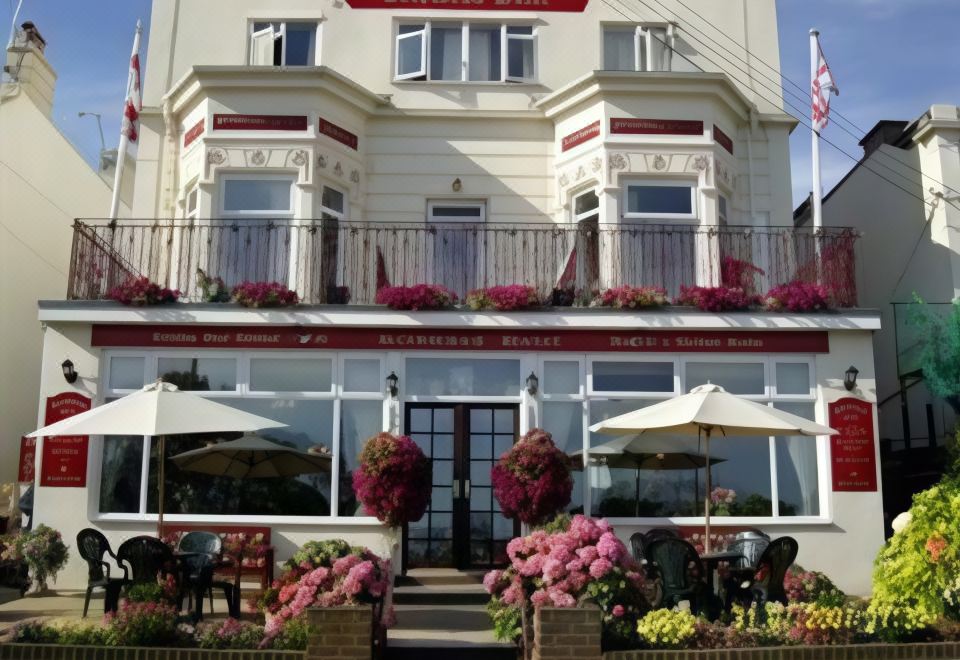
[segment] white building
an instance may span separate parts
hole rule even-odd
[[[853,226],[861,232],[860,251],[865,259],[882,260],[886,267],[863,272],[857,283],[860,304],[881,312],[883,330],[874,335],[878,385],[880,437],[889,456],[884,460],[899,477],[884,490],[885,502],[890,518],[909,508],[912,494],[933,484],[942,472],[944,456],[938,452],[955,432],[956,413],[950,404],[931,394],[924,383],[918,358],[918,327],[910,322],[908,309],[916,293],[936,311],[946,314],[960,293],[960,245],[956,229],[960,228],[960,108],[952,105],[933,105],[915,121],[881,121],[861,140],[865,156],[823,200],[824,226]],[[805,203],[795,212],[798,225],[809,223],[809,211]]]
[[[541,425],[570,453],[604,441],[585,432],[588,424],[713,381],[733,391],[826,422],[830,404],[850,395],[841,382],[851,362],[861,370],[855,396],[867,402],[870,428],[875,400],[871,333],[880,327],[876,314],[849,309],[837,314],[705,313],[680,308],[644,313],[559,307],[533,312],[394,312],[370,305],[383,284],[442,283],[459,293],[493,284],[530,284],[548,299],[556,288],[590,291],[620,285],[719,285],[726,258],[757,264],[756,290],[817,274],[817,245],[852,257],[852,235],[838,230],[820,239],[791,227],[788,136],[795,124],[775,97],[741,68],[718,69],[698,42],[689,11],[670,1],[670,16],[621,10],[603,0],[445,3],[290,0],[282,11],[263,1],[156,2],[152,14],[133,216],[147,220],[86,227],[77,247],[80,263],[111,264],[108,278],[76,277],[68,301],[42,301],[39,317],[47,326],[41,396],[71,391],[104,402],[162,376],[290,425],[273,436],[305,447],[322,442],[334,452],[333,477],[292,480],[275,486],[220,484],[168,469],[167,520],[185,524],[269,525],[281,560],[307,539],[341,537],[389,552],[388,530],[357,508],[349,478],[364,440],[382,428],[410,434],[433,459],[435,484],[431,512],[407,530],[395,555],[407,565],[479,567],[498,562],[515,526],[497,514],[488,469],[519,433]],[[833,488],[829,439],[730,440],[716,442],[715,485],[736,489],[740,508],[715,523],[732,531],[750,526],[797,537],[803,566],[828,570],[842,587],[858,594],[869,590],[870,560],[883,539],[875,460],[852,493],[848,482]],[[38,488],[37,518],[70,534],[87,525],[102,529],[113,541],[155,529],[156,507],[149,440],[90,438],[84,488]],[[646,474],[638,503],[632,473],[578,479],[571,508],[611,517],[622,535],[655,525],[702,526],[693,504],[701,488],[695,474]],[[779,63],[774,1],[724,2],[684,2],[766,62]],[[202,303],[196,269],[228,281],[281,279],[301,294],[306,305],[276,312]],[[98,301],[108,286],[136,273],[181,289],[192,303],[160,308],[128,308]],[[55,356],[70,353],[81,378],[66,386]],[[849,260],[832,281],[848,297],[853,265]],[[65,580],[80,584],[84,568],[72,563]],[[400,378],[396,397],[383,384],[389,373]],[[186,438],[171,445],[171,454],[197,442]]]

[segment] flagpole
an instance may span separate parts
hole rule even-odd
[[[115,220],[118,216],[122,178],[128,146],[130,141],[129,136],[126,131],[122,131],[118,151],[117,162],[109,216],[110,220]],[[131,56],[131,60],[139,54],[140,41],[142,30],[142,22],[138,19],[136,28],[136,32]],[[126,90],[125,103],[130,98],[131,88],[134,83],[134,74],[129,70]],[[124,107],[126,112],[126,104]]]
[[[811,118],[812,138],[812,200],[811,204],[814,232],[819,231],[822,227],[822,191],[820,157],[820,135],[817,124],[816,110],[812,110]],[[815,29],[810,29],[811,82],[811,95],[813,82],[819,77],[819,32]]]

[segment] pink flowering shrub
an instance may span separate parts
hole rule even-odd
[[[181,646],[184,642],[177,626],[178,615],[177,608],[168,603],[123,601],[116,613],[108,613],[104,618],[107,631],[106,642],[108,646]]]
[[[829,297],[826,290],[823,286],[807,282],[795,281],[771,289],[764,298],[764,307],[770,311],[810,312],[830,309]]]
[[[395,436],[388,433],[381,433],[366,441],[359,458],[359,466],[352,474],[352,483],[355,494],[368,513],[391,527],[399,526],[419,520],[424,514],[432,492],[432,475],[431,464],[422,451],[408,436]]]
[[[275,638],[293,621],[298,621],[308,607],[330,607],[368,603],[382,604],[390,591],[393,579],[390,561],[379,557],[367,548],[349,546],[344,540],[309,541],[285,563],[283,572],[261,599],[260,604],[267,619],[261,648],[269,647]],[[391,610],[385,610],[381,607],[376,610],[379,615],[374,625],[383,630],[391,626],[394,618]]]
[[[413,286],[400,286],[384,287],[378,290],[376,296],[376,303],[398,310],[432,310],[448,308],[457,302],[457,295],[442,285],[418,284]]]
[[[823,573],[816,571],[807,571],[794,564],[785,574],[783,584],[788,601],[792,603],[814,603],[826,607],[840,607],[846,602],[846,595]]]
[[[605,520],[597,520],[578,515],[571,520],[567,530],[550,533],[540,529],[525,537],[515,538],[506,546],[510,564],[505,570],[490,571],[484,578],[484,586],[492,598],[488,610],[493,618],[498,637],[505,640],[516,639],[521,633],[518,623],[524,610],[529,615],[533,608],[547,606],[570,608],[584,601],[592,601],[602,609],[605,648],[628,648],[637,642],[637,620],[649,609],[640,592],[644,582],[639,566]]]
[[[140,306],[157,305],[177,302],[181,294],[179,290],[171,290],[151,281],[148,277],[130,278],[109,291],[107,297],[124,305],[133,306]]]
[[[255,534],[237,533],[228,533],[222,534],[223,547],[223,555],[233,564],[239,561],[243,567],[256,567],[261,568],[265,566],[274,547],[267,543],[262,531]]]
[[[731,515],[731,509],[736,499],[737,495],[735,490],[719,487],[715,487],[710,494],[712,514],[716,515],[725,516]]]
[[[264,636],[264,627],[251,622],[243,622],[233,618],[228,618],[221,623],[209,624],[203,624],[197,627],[196,634],[196,643],[199,648],[210,649],[256,649],[262,641]]]
[[[553,517],[570,502],[573,482],[567,456],[554,445],[551,435],[542,429],[535,428],[526,433],[510,450],[503,454],[493,468],[491,474],[494,495],[501,506],[505,518],[517,519],[528,524],[540,524]]]
[[[617,309],[636,309],[665,306],[669,304],[666,290],[660,287],[634,287],[625,285],[620,287],[606,289],[601,293],[596,302],[596,306],[611,307]]]
[[[499,311],[510,311],[527,309],[540,306],[541,302],[536,289],[530,285],[513,285],[497,286],[470,291],[467,296],[465,302],[472,310],[484,310],[493,309]]]
[[[298,294],[279,282],[251,282],[247,281],[235,286],[232,291],[233,300],[243,306],[253,308],[283,307],[297,305],[300,300]]]
[[[740,287],[704,287],[694,286],[692,287],[681,287],[681,292],[674,302],[676,305],[694,306],[704,311],[716,313],[730,311],[742,311],[760,303],[756,296],[747,293]]]
[[[721,283],[724,287],[731,288],[739,288],[751,293],[755,291],[756,286],[755,281],[757,275],[765,275],[764,271],[748,261],[737,259],[731,256],[725,256],[721,262]]]

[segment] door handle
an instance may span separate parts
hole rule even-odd
[[[453,499],[460,499],[460,480],[454,479],[453,482]]]
[[[471,484],[469,479],[468,479],[464,481],[464,498],[469,500],[470,496],[470,488]]]

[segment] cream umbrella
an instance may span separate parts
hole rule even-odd
[[[710,552],[710,492],[712,488],[710,467],[710,440],[714,431],[725,435],[759,437],[782,436],[816,436],[837,434],[835,430],[795,415],[730,394],[718,385],[708,384],[692,388],[691,393],[597,423],[588,428],[592,432],[610,435],[625,435],[649,433],[704,436],[704,455],[707,462],[706,477],[705,518],[706,552]]]
[[[32,432],[27,437],[74,435],[126,435],[155,436],[159,438],[159,468],[158,535],[162,535],[164,490],[164,466],[165,436],[170,435],[204,433],[243,432],[288,426],[283,423],[248,413],[187,391],[180,390],[175,385],[158,380],[133,393],[106,404]]]
[[[277,443],[252,433],[246,433],[241,438],[217,443],[173,456],[172,460],[180,469],[217,476],[224,476],[241,479],[273,478],[331,471],[331,457],[329,453],[313,453]]]

